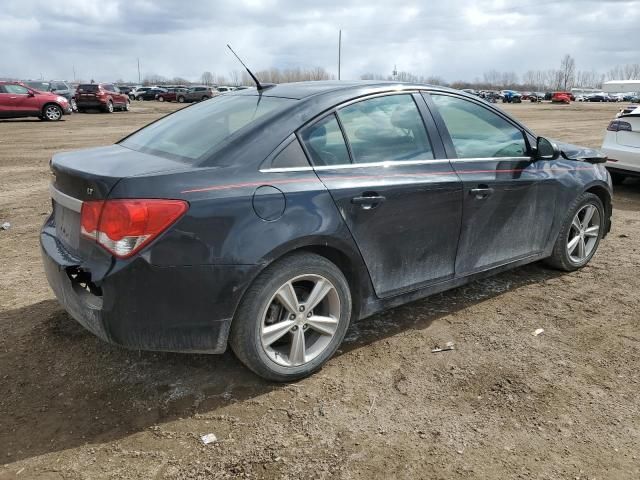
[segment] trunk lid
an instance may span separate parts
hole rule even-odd
[[[53,207],[53,218],[57,238],[70,253],[80,258],[87,258],[93,246],[88,244],[80,237],[80,217],[82,202],[92,200],[103,200],[108,198],[109,194],[118,182],[123,178],[184,169],[186,165],[181,162],[134,151],[118,145],[57,154],[51,159],[51,168],[54,178],[50,187]]]
[[[632,131],[622,130],[618,130],[616,133],[616,140],[617,144],[631,147],[640,148],[640,115],[634,114],[629,115],[624,115],[619,117],[618,120],[629,123],[631,126]]]

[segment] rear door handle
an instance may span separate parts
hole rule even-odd
[[[351,203],[355,205],[360,205],[363,209],[367,210],[375,208],[386,200],[386,197],[373,194],[375,195],[365,195],[351,198]]]
[[[490,187],[482,185],[481,185],[476,188],[474,188],[469,191],[470,195],[474,196],[478,199],[482,199],[486,198],[490,196],[494,193],[494,189]]]

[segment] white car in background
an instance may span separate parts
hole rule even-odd
[[[608,158],[606,166],[610,173],[614,184],[619,184],[628,176],[636,176],[640,177],[640,107],[618,116],[615,120],[611,121],[607,129],[601,150],[606,154]]]

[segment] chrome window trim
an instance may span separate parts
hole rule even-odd
[[[259,171],[262,173],[279,173],[294,172],[313,171],[313,167],[309,166],[305,166],[303,167],[288,167],[272,168],[260,169]]]
[[[461,158],[451,159],[451,163],[462,163],[473,162],[508,161],[531,161],[531,157],[525,156],[523,157],[489,157],[465,158]]]
[[[63,193],[56,189],[52,183],[50,183],[49,188],[50,193],[51,197],[56,203],[61,205],[64,207],[74,211],[80,213],[83,203],[81,200],[75,198]]]
[[[416,160],[394,161],[373,162],[335,165],[325,165],[313,167],[316,170],[323,171],[323,170],[346,169],[377,167],[387,168],[397,166],[427,165],[434,164],[444,164],[449,163],[449,159],[429,159],[427,160]]]
[[[532,157],[488,157],[484,158],[472,158],[440,159],[419,160],[389,161],[364,163],[348,164],[299,167],[273,168],[261,169],[260,173],[277,173],[296,172],[336,170],[360,168],[379,167],[387,168],[395,166],[429,165],[433,164],[478,163],[508,161],[530,161]]]

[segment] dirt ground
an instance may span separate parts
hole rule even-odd
[[[129,113],[78,114],[55,124],[36,120],[0,121],[0,222],[11,222],[11,229],[0,232],[0,479],[47,479],[362,478],[437,479],[640,479],[640,276],[640,181],[630,181],[616,189],[613,229],[588,267],[568,275],[534,264],[387,312],[353,325],[343,349],[318,374],[292,385],[267,384],[243,368],[230,352],[221,356],[166,354],[126,351],[103,343],[81,328],[59,307],[47,285],[39,257],[38,230],[48,211],[48,161],[53,152],[111,143],[177,106],[137,101]],[[588,146],[600,147],[604,129],[619,105],[610,104],[539,105],[527,103],[505,107],[539,134]],[[454,340],[456,350],[433,355],[431,348]],[[214,433],[219,441],[204,447],[199,440],[200,434]],[[544,328],[544,335],[532,336],[535,329]]]

